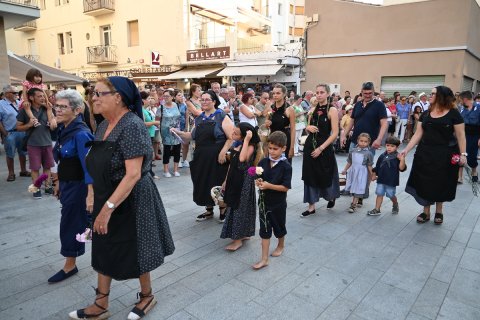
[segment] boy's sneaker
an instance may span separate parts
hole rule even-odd
[[[399,212],[399,207],[398,203],[396,204],[394,204],[392,208],[392,214],[398,214]]]
[[[363,199],[361,198],[359,198],[357,203],[357,207],[362,207],[363,203]]]
[[[310,215],[315,214],[315,210],[311,211],[306,210],[306,212],[305,210],[302,214],[301,212],[301,217],[306,217]]]
[[[375,208],[367,212],[367,215],[372,216],[379,216],[381,214],[380,210],[379,210]]]
[[[352,203],[348,210],[349,213],[354,213],[356,210],[356,205]]]
[[[38,191],[34,193],[33,194],[33,198],[36,199],[42,199],[42,194],[40,189],[39,191]]]
[[[178,168],[183,168],[183,163],[181,160],[178,164]]]
[[[170,172],[165,172],[163,173],[164,177],[169,178],[173,177],[172,176]]]
[[[180,177],[181,176],[179,172],[175,171],[177,172],[174,172],[174,176],[176,177]]]
[[[45,188],[45,194],[52,195],[54,194],[54,190],[53,187],[47,187],[49,188]]]
[[[189,168],[189,162],[186,160],[184,160],[183,163],[183,167],[188,168]]]

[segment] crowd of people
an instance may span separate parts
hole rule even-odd
[[[379,216],[385,195],[392,201],[392,214],[398,214],[400,210],[396,195],[400,174],[407,169],[406,156],[416,147],[405,191],[423,208],[416,219],[419,224],[431,220],[431,206],[435,205],[434,224],[443,224],[443,203],[455,200],[457,184],[463,182],[462,166],[469,166],[472,183],[477,183],[478,150],[480,143],[480,98],[467,91],[455,94],[446,86],[436,86],[429,94],[412,92],[408,97],[395,92],[391,99],[382,92],[376,92],[372,82],[363,83],[359,94],[352,97],[348,91],[343,95],[331,92],[328,84],[321,84],[300,96],[280,84],[273,85],[271,91],[259,93],[249,89],[237,94],[235,87],[223,87],[214,81],[206,91],[199,84],[191,84],[188,94],[178,90],[159,87],[141,88],[125,77],[101,78],[93,86],[86,82],[84,95],[71,89],[52,92],[42,85],[42,74],[33,68],[27,75],[21,95],[11,84],[3,88],[4,96],[0,103],[0,131],[6,152],[9,182],[15,181],[14,158],[18,153],[22,177],[38,181],[41,168],[47,177],[43,192],[57,196],[61,203],[60,236],[61,254],[65,259],[64,267],[47,281],[56,284],[78,273],[75,260],[85,253],[85,244],[75,237],[91,227],[92,266],[98,275],[95,302],[85,308],[73,311],[69,314],[72,319],[107,318],[111,281],[138,278],[140,285],[139,299],[127,319],[141,319],[156,303],[151,287],[150,272],[160,266],[175,249],[164,207],[156,185],[155,160],[162,160],[164,178],[180,177],[180,169],[189,167],[193,188],[193,201],[206,210],[195,218],[199,222],[214,218],[214,206],[219,207],[219,221],[223,223],[219,237],[233,240],[224,249],[235,252],[253,235],[258,214],[262,258],[251,267],[256,270],[269,266],[269,256],[279,257],[285,249],[287,193],[292,187],[292,158],[301,156],[305,211],[299,214],[304,219],[316,213],[316,205],[322,197],[328,202],[327,209],[333,208],[341,194],[353,197],[347,212],[355,213],[369,195],[370,184],[376,180],[375,207],[366,212],[371,216]],[[340,176],[336,158],[338,152],[348,152],[347,163],[340,173],[346,177],[344,190],[340,190]],[[273,234],[279,241],[270,254],[270,240]],[[43,198],[41,187],[32,194],[35,199]],[[30,171],[25,167],[27,155]]]

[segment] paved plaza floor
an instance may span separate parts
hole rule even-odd
[[[431,222],[421,225],[414,220],[421,209],[403,189],[409,173],[401,173],[401,185],[398,189],[400,215],[391,215],[391,202],[385,201],[381,216],[371,217],[365,213],[374,207],[374,195],[364,201],[364,206],[353,214],[347,213],[350,197],[340,198],[333,210],[326,210],[326,202],[322,200],[317,206],[317,214],[306,218],[299,217],[305,209],[301,176],[301,157],[295,157],[293,167],[292,189],[288,194],[286,250],[281,257],[271,258],[269,267],[254,272],[251,267],[260,258],[260,240],[257,235],[236,252],[228,252],[223,249],[230,241],[219,238],[222,226],[215,219],[197,223],[194,218],[204,210],[192,203],[192,186],[188,169],[181,169],[181,177],[167,179],[163,177],[156,182],[165,205],[176,247],[175,253],[167,258],[164,265],[152,272],[152,285],[158,304],[145,319],[195,320],[236,319],[323,319],[327,320],[404,319],[412,320],[437,319],[480,319],[480,199],[473,196],[469,184],[460,185],[454,202],[445,204],[445,223],[438,227]],[[2,148],[0,165],[0,319],[66,319],[69,311],[83,307],[93,302],[97,276],[90,266],[90,244],[86,254],[78,259],[79,273],[66,281],[52,286],[46,280],[63,266],[63,259],[60,255],[59,228],[60,204],[51,196],[35,201],[27,191],[30,178],[19,178],[14,182],[6,182],[5,155]],[[111,319],[125,319],[135,301],[139,285],[137,280],[113,282],[110,297]],[[337,160],[341,171],[347,156],[339,154]],[[156,172],[160,175],[161,163],[157,161]],[[374,182],[369,189],[372,195],[376,187]],[[412,154],[406,163],[411,164]]]

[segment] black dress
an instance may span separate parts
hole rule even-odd
[[[222,185],[228,169],[228,164],[218,164],[218,156],[224,145],[227,139],[225,134],[222,128],[222,124],[225,114],[221,109],[217,109],[217,111],[208,117],[203,113],[195,119],[195,127],[192,133],[192,136],[195,142],[195,147],[193,159],[190,163],[191,178],[193,183],[193,200],[197,205],[202,206],[213,207],[215,204],[211,196],[211,188]]]
[[[239,156],[241,151],[231,150],[231,156],[230,167],[227,175],[224,200],[227,205],[225,220],[220,238],[229,238],[236,240],[248,237],[254,236],[255,232],[256,214],[256,203],[255,186],[254,181],[255,177],[248,175],[248,168],[252,165],[255,154],[251,157],[250,161],[244,162],[239,162]]]
[[[423,135],[414,155],[412,167],[406,188],[406,192],[412,195],[420,205],[430,205],[436,202],[440,202],[451,201],[455,199],[457,184],[459,164],[451,164],[452,154],[459,154],[459,149],[457,141],[454,135],[454,125],[463,123],[463,119],[457,109],[451,109],[447,114],[439,118],[432,118],[429,111],[424,112],[420,117],[419,121],[422,123]]]
[[[95,139],[86,160],[88,171],[93,179],[94,197],[94,204],[93,217],[95,219],[126,173],[125,160],[144,156],[140,180],[136,183],[128,197],[114,210],[108,224],[108,232],[105,236],[93,232],[92,247],[92,267],[98,272],[118,280],[137,278],[142,274],[154,270],[164,262],[164,257],[174,253],[174,246],[163,204],[157,188],[149,172],[153,152],[149,135],[142,119],[132,112],[127,112],[119,121],[106,139],[102,140],[108,125],[108,121],[103,121],[97,129]]]
[[[314,149],[318,147],[326,141],[330,135],[331,131],[331,123],[328,117],[328,112],[327,105],[322,106],[317,106],[314,110],[309,125],[317,127],[319,131],[316,134],[310,133],[305,141],[302,171],[302,179],[304,182],[304,203],[316,203],[321,196],[328,201],[332,201],[340,196],[338,169],[333,146],[331,145],[324,149],[318,157],[314,158],[310,155]]]
[[[287,141],[285,155],[290,163],[292,163],[292,158],[289,158],[289,152],[291,144],[290,127],[290,121],[288,117],[285,113],[288,106],[286,102],[279,108],[276,108],[276,106],[272,106],[272,110],[273,112],[271,116],[271,121],[270,132],[272,133],[276,131],[280,131],[285,133],[287,137]]]

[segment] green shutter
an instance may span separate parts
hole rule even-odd
[[[445,79],[445,75],[439,75],[437,76],[402,76],[396,77],[390,76],[382,77],[381,88],[380,90],[385,92],[386,97],[391,97],[396,90],[402,95],[408,96],[411,91],[416,91],[417,95],[423,92],[428,94],[434,86],[444,85]]]

